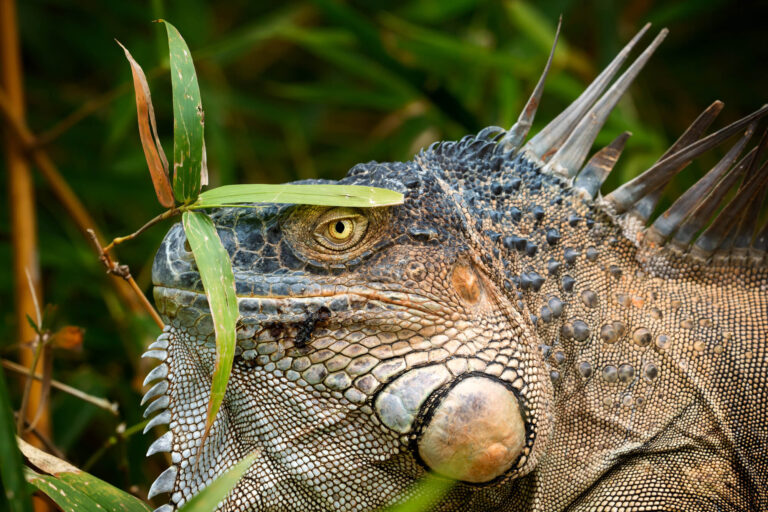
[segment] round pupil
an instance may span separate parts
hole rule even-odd
[[[336,233],[340,235],[344,233],[345,229],[345,224],[341,221],[337,221],[337,222],[334,227]]]

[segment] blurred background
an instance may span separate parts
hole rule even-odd
[[[652,34],[666,25],[672,32],[611,117],[596,145],[603,145],[625,129],[635,133],[604,192],[647,168],[704,108],[717,98],[727,103],[716,129],[766,103],[768,47],[765,43],[766,2],[611,0],[453,0],[173,1],[27,0],[16,3],[17,19],[0,22],[18,24],[26,121],[35,139],[108,240],[133,231],[162,211],[155,198],[139,140],[129,66],[114,39],[123,42],[147,73],[166,153],[172,156],[172,114],[165,28],[150,21],[165,17],[181,31],[195,58],[205,112],[207,153],[212,184],[277,183],[307,178],[339,178],[358,161],[407,160],[420,148],[436,140],[455,139],[491,124],[510,127],[544,67],[559,14],[564,15],[561,39],[533,133],[569,103],[645,22],[653,22]],[[143,495],[164,464],[159,456],[147,461],[143,456],[154,437],[139,434],[141,383],[146,371],[138,357],[159,329],[136,304],[128,305],[102,266],[51,182],[32,167],[40,276],[39,299],[55,308],[49,327],[80,326],[86,334],[53,351],[53,378],[119,404],[118,416],[54,389],[51,394],[48,442],[67,459],[118,486]],[[15,310],[11,208],[15,203],[7,201],[0,212],[0,356],[16,362],[23,336]],[[151,297],[151,261],[169,222],[118,248],[120,262],[128,264],[139,286]],[[717,157],[713,155],[701,160],[670,186],[666,201],[693,182]],[[21,381],[9,370],[5,372],[17,409],[22,391]],[[3,158],[3,188],[8,182],[8,158]]]

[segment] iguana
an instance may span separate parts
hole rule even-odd
[[[152,484],[149,497],[168,492],[169,503],[156,510],[171,512],[247,454],[256,451],[259,457],[219,509],[266,511],[364,511],[380,509],[430,490],[415,484],[427,475],[456,482],[447,492],[431,496],[433,510],[494,511],[681,511],[768,510],[768,276],[766,264],[768,229],[756,226],[768,179],[768,166],[760,163],[766,140],[745,152],[757,120],[768,112],[766,107],[710,135],[703,135],[723,105],[716,101],[648,171],[603,197],[599,188],[622,151],[628,132],[584,162],[608,114],[666,34],[665,29],[609,87],[646,25],[572,105],[526,142],[552,56],[518,122],[509,130],[491,126],[458,141],[435,143],[408,162],[356,164],[339,183],[383,187],[404,193],[402,206],[367,209],[286,205],[218,209],[211,214],[234,269],[240,312],[237,353],[223,405],[201,449],[215,351],[213,326],[199,276],[181,225],[172,226],[153,261],[154,297],[168,326],[145,355],[162,361],[146,378],[149,428],[168,423],[170,429],[152,444],[147,455],[169,451],[171,466]],[[694,158],[737,133],[739,138],[718,164],[647,227],[663,186]]]

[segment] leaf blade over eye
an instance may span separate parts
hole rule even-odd
[[[404,196],[398,192],[382,188],[352,185],[298,185],[246,184],[224,186],[208,190],[200,194],[197,200],[189,206],[194,209],[230,206],[248,206],[248,203],[265,203],[298,204],[329,206],[366,207],[377,207],[403,204]]]
[[[213,321],[216,341],[216,359],[211,388],[211,394],[208,407],[205,432],[200,446],[202,447],[222,403],[233,364],[236,339],[236,323],[239,317],[239,311],[235,289],[234,277],[229,256],[222,244],[212,220],[205,214],[192,211],[185,211],[182,216],[184,230],[193,253],[209,304]]]

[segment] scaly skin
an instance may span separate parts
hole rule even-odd
[[[461,402],[457,385],[475,383],[478,390],[458,433],[477,422],[484,435],[496,428],[504,438],[466,440],[466,465],[430,467],[461,480],[433,504],[434,510],[518,511],[599,510],[768,510],[767,376],[768,372],[766,269],[754,257],[705,263],[644,242],[632,215],[613,215],[610,204],[582,196],[566,179],[541,170],[538,158],[503,151],[489,130],[460,142],[435,145],[407,163],[359,164],[339,183],[379,186],[405,193],[403,206],[365,210],[296,206],[222,209],[211,214],[232,260],[240,308],[238,352],[224,402],[196,468],[194,459],[204,427],[214,355],[213,329],[201,285],[180,224],[171,228],[158,253],[153,271],[157,306],[169,325],[156,347],[168,373],[156,393],[167,397],[172,442],[168,445],[175,469],[169,471],[171,510],[250,451],[261,454],[220,510],[373,510],[412,496],[415,483],[430,469],[424,455],[459,442],[452,438],[425,442],[427,434],[439,437],[437,418],[450,427],[462,414],[440,412],[444,404]],[[328,250],[328,226],[346,217],[364,233],[346,246]]]

